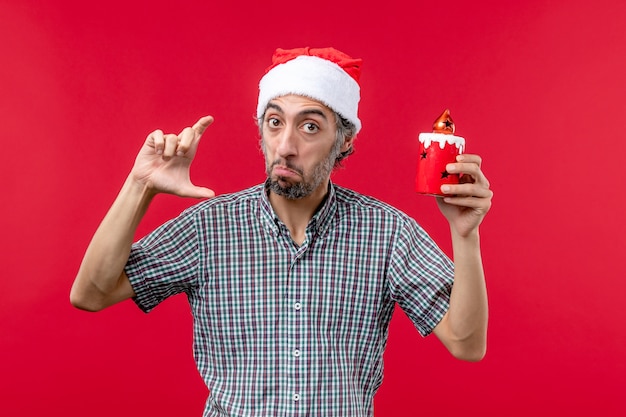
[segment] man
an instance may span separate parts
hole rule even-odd
[[[443,187],[446,197],[438,199],[439,206],[450,225],[454,257],[454,265],[412,218],[386,204],[330,183],[332,168],[352,152],[353,141],[361,126],[358,114],[360,62],[332,48],[277,50],[270,67],[260,82],[257,115],[267,171],[267,182],[237,193],[215,197],[212,190],[192,185],[188,172],[201,136],[213,120],[209,115],[176,135],[156,130],[148,136],[123,187],[90,243],[71,291],[71,303],[77,307],[94,312],[131,297],[146,313],[172,294],[186,292],[194,317],[194,357],[210,393],[203,416],[231,415],[260,416],[296,415],[319,416],[372,416],[372,399],[382,380],[382,360],[390,318],[396,303],[407,313],[422,336],[434,332],[455,357],[475,362],[486,354],[487,300],[479,242],[479,226],[491,204],[492,191],[480,168],[481,157],[463,154],[447,171],[462,174],[467,183]],[[181,196],[207,198],[133,245],[132,240],[138,224],[156,193],[169,193]]]

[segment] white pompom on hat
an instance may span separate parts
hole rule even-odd
[[[278,48],[272,58],[272,64],[266,71],[259,84],[259,95],[257,109],[257,118],[262,118],[270,100],[282,96],[292,94],[308,97],[321,102],[354,124],[357,132],[361,129],[361,122],[358,117],[358,104],[360,100],[360,87],[358,82],[360,75],[362,60],[353,58],[331,47],[327,48],[312,48],[307,47],[286,50]]]

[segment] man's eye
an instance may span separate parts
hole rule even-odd
[[[268,118],[268,125],[271,127],[275,127],[279,126],[280,122],[278,119],[274,118],[270,118],[269,120]]]
[[[307,123],[304,125],[304,129],[308,132],[311,133],[316,132],[320,129],[319,128],[316,124],[312,123]]]

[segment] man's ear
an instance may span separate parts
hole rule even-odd
[[[340,150],[341,153],[343,153],[352,148],[355,137],[356,136],[351,136],[353,137],[346,137],[342,146]]]

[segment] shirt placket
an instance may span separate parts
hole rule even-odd
[[[310,239],[308,234],[304,243],[299,247],[293,246],[289,272],[288,286],[285,299],[284,310],[287,323],[287,338],[286,355],[289,380],[287,397],[290,404],[288,408],[293,416],[302,415],[309,400],[306,396],[307,370],[301,364],[306,361],[307,347],[303,345],[306,341],[305,331],[303,325],[303,286],[306,282],[303,276],[305,272],[305,254],[308,248]]]

